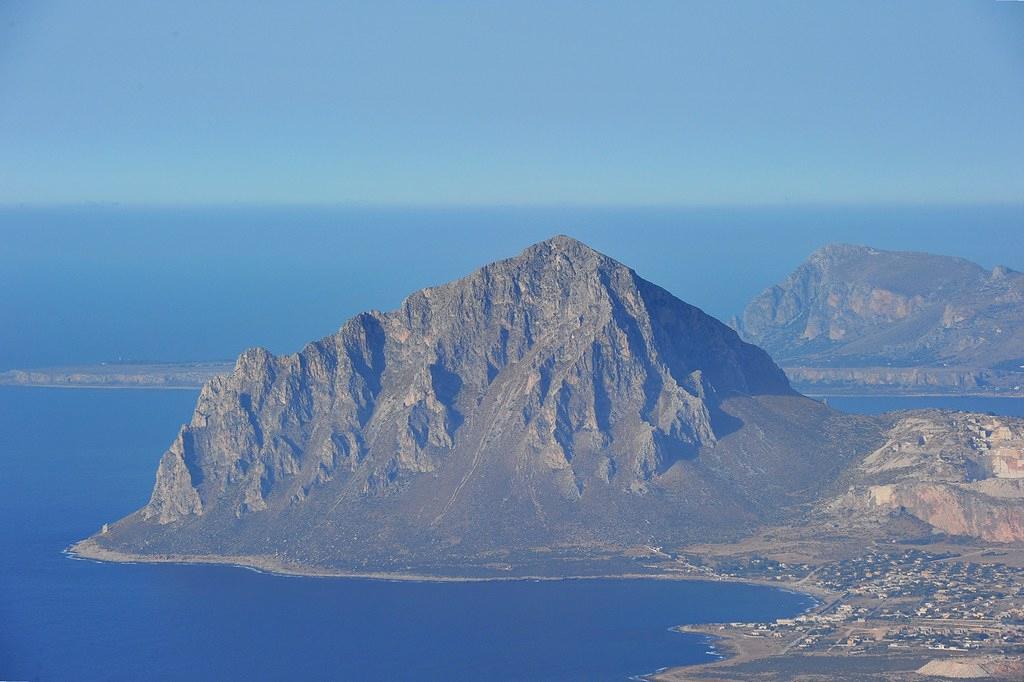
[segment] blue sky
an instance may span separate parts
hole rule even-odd
[[[468,204],[907,204],[1013,202],[1024,196],[1024,3],[1008,2],[562,2],[320,3],[184,2],[58,2],[7,0],[0,5],[0,204],[115,202],[142,204],[273,203]]]

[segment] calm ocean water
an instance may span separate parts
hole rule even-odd
[[[714,657],[705,638],[669,632],[671,625],[698,622],[767,619],[798,613],[813,602],[807,597],[767,588],[738,585],[611,580],[467,583],[402,583],[359,580],[278,577],[230,567],[104,564],[67,559],[61,550],[102,525],[141,506],[148,496],[158,458],[192,410],[195,391],[75,390],[0,387],[0,598],[0,679],[50,680],[259,679],[621,680],[666,666],[707,661]]]

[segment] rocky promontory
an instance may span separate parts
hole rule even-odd
[[[133,555],[272,556],[298,565],[393,567],[490,561],[521,552],[536,556],[570,547],[589,552],[643,544],[681,543],[713,535],[738,536],[766,522],[791,522],[856,455],[880,443],[880,427],[871,419],[842,415],[796,393],[765,351],[742,341],[733,330],[609,258],[568,237],[555,237],[457,281],[414,293],[395,311],[358,314],[335,333],[285,357],[254,348],[241,354],[232,372],[204,385],[191,421],[183,426],[160,462],[150,503],[93,539],[100,547]]]

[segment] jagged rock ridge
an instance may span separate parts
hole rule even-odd
[[[216,377],[203,387],[193,416],[162,458],[150,503],[98,539],[107,547],[139,553],[275,554],[297,562],[324,565],[422,560],[448,554],[463,556],[555,544],[623,543],[692,537],[712,529],[735,533],[767,520],[784,518],[816,493],[878,431],[868,421],[842,417],[792,392],[785,377],[764,351],[741,341],[733,330],[636,275],[632,270],[570,238],[558,236],[452,283],[415,292],[395,312],[359,314],[334,334],[281,358],[259,348],[243,352],[231,375]],[[844,434],[830,442],[824,432]]]

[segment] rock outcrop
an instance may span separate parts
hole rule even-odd
[[[878,443],[878,426],[871,419],[842,416],[792,391],[784,375],[763,350],[742,341],[733,330],[636,275],[632,270],[568,237],[555,237],[452,283],[415,292],[395,311],[362,313],[296,354],[279,357],[259,348],[243,352],[230,375],[214,377],[203,387],[193,416],[161,460],[150,503],[93,540],[105,548],[138,554],[271,555],[304,565],[384,567],[492,556],[502,552],[685,541],[712,533],[737,534],[763,523],[793,518],[859,453]]]

